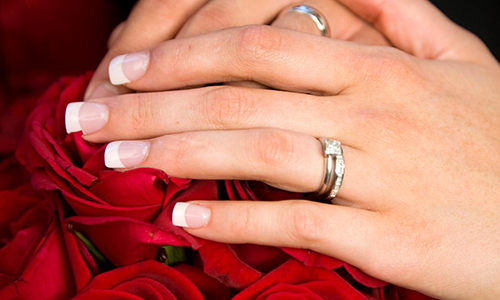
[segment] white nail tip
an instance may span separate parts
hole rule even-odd
[[[69,134],[75,132],[83,131],[82,130],[79,120],[79,113],[81,108],[84,103],[82,102],[78,102],[76,103],[71,103],[67,105],[65,115],[65,120],[66,132]]]
[[[126,55],[121,55],[112,59],[110,63],[108,71],[109,73],[110,82],[114,85],[120,85],[132,82],[124,75],[123,68],[122,66]]]
[[[186,221],[186,211],[190,204],[188,203],[180,202],[175,205],[173,211],[172,215],[172,219],[173,225],[181,227],[189,227]]]
[[[125,167],[119,157],[119,153],[118,153],[120,145],[121,145],[122,141],[117,141],[119,142],[113,142],[109,144],[108,145],[105,150],[104,159],[105,157],[105,163],[106,167],[114,169],[117,168],[125,168]]]

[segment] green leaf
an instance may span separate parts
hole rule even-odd
[[[73,232],[84,244],[89,251],[97,260],[103,264],[108,264],[108,262],[106,258],[100,253],[90,240],[85,237],[84,235],[77,231],[73,231]]]
[[[160,262],[169,266],[172,266],[181,263],[190,261],[189,256],[189,252],[188,254],[189,249],[185,247],[167,246],[162,246],[158,251],[157,256],[157,260]]]

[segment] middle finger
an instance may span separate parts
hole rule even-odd
[[[77,102],[69,105],[66,116],[68,132],[83,130],[87,140],[94,142],[105,142],[123,139],[140,139],[157,137],[168,134],[195,131],[248,129],[253,128],[276,128],[298,132],[318,137],[332,135],[352,146],[358,147],[361,139],[358,135],[359,130],[354,119],[358,111],[357,106],[362,105],[366,110],[366,105],[348,96],[340,96],[326,97],[268,90],[221,86],[179,91],[144,94],[134,94],[102,99],[95,99],[88,103]]]

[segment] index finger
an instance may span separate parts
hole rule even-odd
[[[180,1],[174,0],[161,1],[157,0],[141,0],[136,4],[126,22],[121,26],[120,31],[114,39],[112,46],[98,67],[89,85],[85,94],[85,99],[115,95],[126,92],[126,89],[117,89],[112,87],[109,83],[107,68],[112,58],[120,54],[142,50],[153,46],[166,40],[174,38],[177,33],[188,18],[209,0],[184,0]]]

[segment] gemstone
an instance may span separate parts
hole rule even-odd
[[[343,175],[345,170],[345,162],[343,158],[341,157],[337,157],[336,162],[336,169],[335,173],[339,176]]]
[[[335,140],[325,140],[325,154],[330,155],[342,155],[341,144],[339,141]]]

